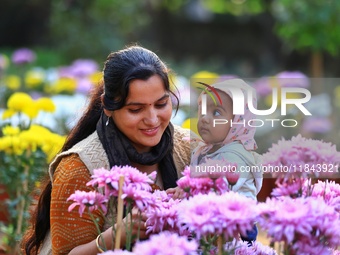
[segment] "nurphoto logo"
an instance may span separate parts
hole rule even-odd
[[[306,116],[310,116],[312,115],[304,105],[306,103],[311,99],[311,92],[304,88],[282,87],[279,92],[277,88],[272,88],[272,103],[270,109],[257,109],[253,102],[254,93],[256,93],[255,89],[249,88],[244,91],[239,87],[228,84],[226,88],[230,93],[233,104],[233,115],[244,115],[244,107],[247,103],[250,112],[258,116],[268,116],[276,112],[280,104],[280,112],[281,116],[286,116],[288,106],[295,106]],[[233,122],[233,120],[221,119],[213,119],[213,126],[230,123],[230,125],[240,125],[256,127],[260,127],[264,125],[265,121],[271,123],[273,128],[276,122],[281,122],[282,127],[296,127],[298,124],[297,120],[293,119],[256,119],[244,120],[241,122]],[[222,101],[217,88],[214,87],[202,82],[196,82],[206,87],[205,88],[197,87],[205,92],[201,96],[202,105],[200,114],[204,116],[207,112],[207,98],[208,94],[216,106],[218,104],[222,105]],[[303,96],[300,98],[288,98],[290,93],[299,94]],[[278,100],[280,95],[280,101]]]

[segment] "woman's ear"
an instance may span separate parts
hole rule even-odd
[[[110,111],[104,108],[105,109],[103,109],[105,114],[107,117],[111,117],[112,113],[112,111]]]
[[[106,116],[111,117],[111,111],[108,110],[104,108],[105,109],[103,109]],[[104,107],[104,102],[103,97],[104,99],[104,94],[102,94],[101,97],[101,102]]]

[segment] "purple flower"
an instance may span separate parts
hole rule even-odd
[[[255,201],[237,193],[233,192],[229,192],[221,195],[218,195],[214,193],[204,194],[199,194],[192,197],[187,200],[183,200],[177,207],[178,211],[178,227],[181,229],[187,229],[196,235],[198,239],[208,234],[224,235],[227,240],[233,237],[237,237],[240,233],[246,236],[246,231],[252,229],[254,223],[258,215]]]
[[[85,208],[88,207],[90,211],[96,210],[99,208],[103,211],[104,215],[107,211],[106,204],[109,200],[101,194],[94,191],[87,192],[83,191],[76,190],[75,193],[70,196],[67,200],[67,201],[72,200],[75,202],[71,204],[68,209],[69,212],[73,210],[75,207],[79,205],[79,213],[81,217],[84,212]]]
[[[251,245],[253,246],[249,246],[247,242],[238,242],[236,245],[237,248],[235,250],[235,255],[277,255],[277,252],[273,249],[271,247],[267,246],[264,245],[259,242],[255,242]]]
[[[148,218],[146,222],[147,228],[147,233],[157,233],[166,230],[173,232],[179,232],[179,229],[177,227],[177,206],[180,201],[179,199],[174,200],[170,197],[168,195],[165,191],[155,191],[152,196],[156,202],[156,206],[152,206],[147,208],[146,215]]]
[[[151,207],[155,206],[155,202],[151,195],[151,188],[150,184],[152,184],[155,177],[156,171],[149,175],[141,172],[137,169],[133,167],[129,166],[113,166],[110,171],[103,168],[94,169],[92,177],[92,180],[87,183],[87,185],[91,185],[98,188],[104,188],[104,193],[107,198],[112,197],[118,197],[119,187],[119,180],[121,176],[124,176],[124,182],[122,188],[123,193],[122,198],[126,205],[128,202],[132,206],[136,206],[139,210],[144,211],[147,207],[151,206]]]
[[[95,61],[88,59],[78,59],[71,64],[73,65],[61,67],[59,69],[60,76],[64,77],[75,78],[83,78],[88,76],[98,71],[98,65]]]
[[[99,67],[97,62],[93,60],[89,59],[77,59],[79,60],[75,60],[70,67],[71,71],[75,77],[84,77],[94,73],[97,72]]]
[[[312,229],[310,220],[309,215],[309,209],[304,198],[292,199],[288,197],[283,197],[279,199],[267,199],[266,203],[260,205],[262,218],[260,218],[260,224],[263,229],[267,230],[270,238],[274,241],[283,241],[288,244],[295,240],[297,235],[303,235],[309,237],[311,234]]]
[[[294,137],[290,140],[286,140],[282,139],[272,146],[263,156],[263,165],[269,169],[278,168],[280,171],[272,171],[273,177],[276,177],[288,179],[294,177],[323,177],[332,176],[336,167],[340,161],[340,153],[336,150],[336,146],[322,141],[304,138],[300,134]]]
[[[293,179],[293,178],[287,180],[283,178],[278,178],[275,183],[277,186],[271,193],[272,196],[275,197],[285,196],[289,196],[293,198],[302,196],[303,187],[304,187],[306,180],[302,178],[297,178]]]
[[[132,251],[139,255],[192,255],[197,254],[196,249],[197,251],[198,245],[194,240],[190,241],[185,237],[178,236],[177,234],[165,231],[156,235],[152,235],[149,240],[136,243]]]
[[[14,53],[12,55],[12,61],[13,63],[18,65],[23,64],[29,63],[33,62],[36,58],[36,57],[35,53],[31,50],[27,48],[21,48],[14,51]]]
[[[263,96],[263,97],[268,95],[272,93],[272,88],[274,83],[275,85],[275,79],[272,77],[263,77],[256,81],[255,81],[253,85],[256,91],[259,96]]]
[[[77,79],[77,92],[85,94],[89,92],[93,87],[93,83],[87,78],[81,78]]]
[[[124,176],[124,180],[123,189],[129,186],[129,190],[132,187],[139,190],[152,191],[150,184],[152,184],[155,177],[156,172],[151,173],[150,175],[145,175],[147,174],[141,172],[137,169],[133,167],[129,166],[114,166],[109,170],[103,168],[95,169],[93,171],[93,175],[91,176],[92,180],[87,183],[88,186],[91,186],[105,189],[105,195],[109,197],[109,196],[113,196],[118,197],[118,190],[119,180],[120,176]]]
[[[147,210],[146,209],[146,208],[155,206],[155,201],[152,197],[152,194],[149,192],[151,191],[141,190],[132,185],[128,185],[124,187],[123,188],[123,192],[122,199],[126,202],[124,203],[129,203],[133,205],[131,206],[135,206],[141,211]]]
[[[216,83],[222,82],[226,80],[231,79],[239,78],[237,75],[225,74],[221,75],[220,75],[217,80]]]
[[[302,197],[294,199],[287,197],[283,197],[279,199],[269,199],[264,203],[259,205],[260,211],[261,211],[259,221],[262,229],[266,230],[271,241],[278,242],[284,242],[288,245],[292,245],[291,249],[292,249],[299,254],[308,254],[307,250],[312,249],[321,251],[330,248],[336,248],[340,243],[340,230],[338,227],[340,224],[340,220],[339,215],[332,206],[327,205],[322,199],[320,199],[309,197],[306,198]]]
[[[125,250],[116,250],[112,251],[107,251],[99,254],[108,255],[137,255],[137,253],[130,252]]]
[[[320,241],[321,240],[312,239],[308,239],[305,237],[301,237],[298,242],[292,245],[292,250],[296,251],[296,254],[303,255],[332,255],[331,250],[327,245],[323,245]]]
[[[302,129],[307,132],[317,133],[322,134],[324,134],[331,131],[333,125],[329,118],[323,117],[307,117],[303,122]]]
[[[285,71],[277,74],[276,77],[281,87],[297,87],[306,88],[310,86],[310,83],[308,77],[302,73],[297,71],[289,72],[291,71]]]
[[[186,192],[187,192],[187,196],[193,196],[199,194],[207,194],[211,192],[211,191],[215,191],[219,193],[223,193],[229,190],[226,181],[222,177],[215,180],[214,180],[210,178],[198,177],[191,178],[190,167],[186,166],[183,172],[183,177],[182,177],[177,181],[177,185]]]
[[[310,195],[311,197],[315,197],[324,199],[325,203],[334,207],[336,211],[340,212],[340,184],[336,183],[334,182],[336,181],[330,181],[326,180],[325,182],[323,181],[318,180],[318,182],[313,185],[311,191],[312,189],[312,193]],[[307,194],[307,188],[305,185],[304,190],[304,194]]]
[[[191,195],[202,194],[200,193],[206,194],[210,192],[214,185],[214,183],[212,179],[208,178],[191,178],[190,175],[190,167],[187,166],[184,170],[183,173],[183,177],[182,177],[177,181],[177,185],[185,191]]]

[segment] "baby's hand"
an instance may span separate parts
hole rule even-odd
[[[167,195],[168,194],[172,194],[172,199],[181,199],[185,198],[185,192],[180,188],[178,187],[174,187],[176,188],[170,188],[166,190]]]

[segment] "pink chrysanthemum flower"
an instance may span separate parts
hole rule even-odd
[[[281,171],[272,171],[272,175],[275,177],[284,178],[288,179],[292,177],[328,177],[333,174],[340,161],[340,153],[336,150],[336,146],[319,140],[307,139],[299,135],[289,140],[282,139],[278,143],[273,145],[263,156],[263,165],[270,167],[270,166],[283,167]]]
[[[285,180],[282,178],[278,178],[275,183],[277,187],[272,190],[271,195],[274,197],[289,196],[293,198],[302,196],[302,191],[306,180],[302,178],[291,179]]]
[[[182,177],[177,181],[177,185],[186,192],[187,192],[188,196],[194,196],[198,194],[207,194],[211,192],[211,191],[215,191],[219,193],[223,193],[229,190],[226,181],[223,177],[214,180],[210,178],[202,178],[204,177],[192,178],[190,176],[190,167],[186,166],[183,172],[183,177]]]
[[[156,201],[152,198],[152,194],[148,191],[144,190],[141,190],[137,188],[132,185],[128,185],[124,187],[123,188],[123,192],[122,199],[126,202],[124,203],[129,203],[133,205],[131,206],[135,206],[141,211],[147,210],[145,209],[151,206],[152,208],[156,206]]]
[[[340,255],[340,250],[332,250],[331,253],[331,255]]]
[[[116,250],[112,251],[107,251],[99,254],[106,255],[137,255],[137,253],[130,252],[125,250]]]
[[[269,237],[274,241],[283,241],[289,244],[295,239],[297,234],[308,236],[310,236],[311,230],[312,232],[311,222],[309,222],[309,209],[306,203],[304,198],[292,199],[288,197],[283,197],[280,199],[267,199],[265,203],[259,205],[261,217],[259,221],[262,228],[266,230]]]
[[[259,242],[253,242],[252,246],[249,246],[248,242],[244,242],[240,241],[238,243],[237,241],[235,252],[234,254],[237,255],[277,255],[277,252],[273,249],[271,247],[267,246],[264,245]]]
[[[314,238],[315,239],[305,238],[307,237],[302,237],[292,246],[291,250],[297,251],[296,252],[296,254],[303,255],[331,255],[332,253],[331,249],[326,245],[324,245],[319,241]]]
[[[339,213],[340,211],[340,184],[336,183],[334,182],[336,181],[331,181],[325,180],[327,181],[322,181],[318,180],[318,182],[314,184],[311,188],[311,192],[310,196],[314,197],[323,198],[326,203],[327,204],[333,206]],[[304,194],[307,195],[307,188],[309,187],[304,186]]]
[[[179,236],[176,234],[165,231],[156,235],[152,235],[149,240],[136,243],[132,251],[139,255],[175,255],[173,254],[180,255],[191,255],[197,254],[196,249],[197,251],[198,245],[194,240],[190,241],[185,237]]]
[[[93,191],[88,192],[76,190],[75,193],[70,196],[67,200],[67,201],[72,200],[75,202],[71,204],[68,209],[69,212],[73,210],[75,207],[79,205],[79,213],[81,217],[86,207],[88,207],[90,211],[97,210],[99,207],[103,212],[105,214],[107,210],[106,205],[107,201],[108,201],[106,197],[103,195],[97,192]]]
[[[332,248],[337,247],[340,243],[340,231],[338,227],[340,224],[340,220],[338,215],[334,208],[326,204],[323,200],[309,197],[302,197],[294,199],[287,197],[283,197],[280,199],[269,199],[264,203],[259,205],[260,213],[261,216],[259,220],[262,229],[266,230],[268,235],[272,241],[282,242],[282,241],[289,245],[293,244],[293,248],[299,255],[302,250],[304,251],[310,249],[321,250],[325,249],[321,247]]]
[[[157,233],[165,230],[173,232],[178,232],[177,223],[177,206],[180,201],[179,199],[174,200],[170,197],[169,197],[165,191],[158,191],[151,194],[155,199],[157,206],[149,207],[147,208],[146,215],[148,218],[146,222],[147,228],[147,233]]]
[[[105,192],[105,195],[109,196],[113,196],[118,197],[118,185],[120,176],[124,176],[124,182],[123,187],[134,187],[139,190],[152,191],[150,184],[152,184],[155,177],[156,172],[151,173],[153,174],[148,175],[139,171],[139,170],[133,167],[129,166],[113,166],[110,171],[103,168],[94,169],[92,177],[91,175],[92,180],[87,183],[88,186],[92,186],[100,188],[104,188]]]
[[[229,192],[221,195],[218,195],[214,193],[204,194],[200,194],[183,201],[177,206],[178,210],[178,227],[186,229],[195,234],[198,239],[209,234],[224,235],[227,240],[233,237],[238,237],[239,234],[246,235],[246,231],[252,229],[258,215],[256,207],[256,201],[234,192]]]

